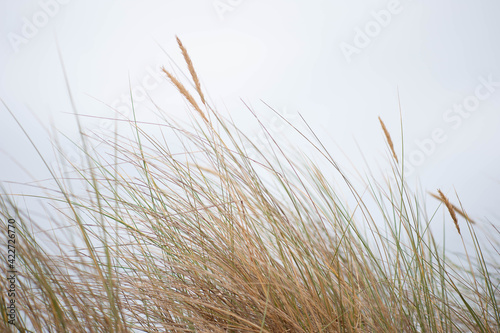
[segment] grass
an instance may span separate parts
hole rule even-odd
[[[408,186],[387,128],[380,120],[392,156],[390,172],[382,183],[372,176],[365,176],[362,186],[355,186],[312,132],[296,131],[311,148],[306,155],[291,156],[266,130],[272,153],[260,151],[245,134],[207,102],[191,60],[179,39],[197,97],[178,79],[165,69],[165,73],[194,111],[191,126],[180,126],[167,118],[159,127],[177,136],[184,150],[175,153],[166,140],[154,136],[135,118],[129,122],[135,137],[129,138],[115,133],[114,138],[102,138],[109,154],[100,154],[83,134],[80,149],[86,165],[71,167],[77,179],[51,167],[52,185],[40,199],[46,208],[44,216],[57,226],[57,231],[44,231],[36,223],[36,212],[20,205],[21,199],[4,189],[1,196],[2,228],[7,228],[7,218],[15,218],[18,224],[16,249],[18,277],[16,299],[18,314],[16,328],[6,322],[7,291],[2,283],[0,331],[67,332],[465,332],[496,332],[500,331],[499,290],[499,264],[484,252],[472,220],[441,191],[432,195],[444,203],[440,210],[450,211],[452,217],[446,216],[446,232],[459,233],[464,245],[466,264],[452,260],[444,248],[434,239],[429,225],[437,222],[437,211],[430,214],[425,209],[426,196],[415,194]],[[313,154],[329,167],[320,167]],[[332,181],[333,172],[342,182]]]

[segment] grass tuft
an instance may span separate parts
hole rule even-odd
[[[82,132],[81,152],[87,164],[64,170],[65,155],[60,155],[61,168],[50,169],[53,178],[38,189],[44,194],[22,195],[9,193],[3,183],[0,192],[1,227],[6,229],[7,218],[15,218],[18,224],[17,262],[18,280],[16,299],[19,314],[16,328],[8,325],[5,314],[0,321],[0,332],[69,332],[500,332],[499,292],[500,278],[498,256],[488,257],[472,223],[460,234],[466,248],[466,260],[454,260],[444,246],[434,238],[431,226],[437,222],[436,214],[425,209],[426,197],[413,192],[395,163],[383,182],[369,175],[355,186],[312,131],[310,136],[291,126],[308,146],[306,154],[291,155],[260,121],[269,139],[269,152],[262,151],[231,121],[206,102],[187,51],[178,41],[199,95],[210,117],[202,111],[187,88],[167,70],[163,70],[173,84],[208,126],[199,126],[199,122],[180,127],[168,119],[158,125],[162,135],[157,136],[147,125],[131,119],[134,139],[117,134],[94,145]],[[440,200],[446,205],[459,232],[456,212],[473,222],[438,190]],[[384,123],[379,119],[393,157],[397,161],[392,141]],[[8,307],[7,299],[2,299],[0,309],[3,315]],[[28,200],[36,200],[43,209],[36,209]],[[5,284],[0,284],[1,294],[6,295]]]

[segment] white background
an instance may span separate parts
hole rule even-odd
[[[399,154],[401,146],[398,88],[400,93],[406,156],[418,162],[408,181],[434,193],[439,187],[457,202],[454,193],[455,189],[470,215],[480,222],[498,222],[500,208],[500,86],[458,125],[443,118],[449,110],[474,94],[482,76],[500,83],[500,3],[493,0],[391,1],[205,0],[178,1],[165,0],[121,1],[67,0],[57,6],[47,5],[55,1],[0,1],[0,98],[5,102],[45,154],[51,152],[49,136],[43,128],[52,124],[74,140],[78,138],[58,53],[59,47],[79,113],[100,117],[114,117],[113,109],[105,105],[130,99],[130,87],[140,87],[152,74],[160,64],[177,71],[175,64],[186,69],[174,38],[179,35],[190,54],[206,91],[217,107],[239,121],[250,136],[258,134],[258,126],[244,120],[251,119],[240,98],[252,105],[266,120],[273,117],[261,100],[298,122],[297,112],[301,113],[340,161],[348,162],[341,150],[363,171],[356,141],[361,148],[375,170],[385,168],[386,146],[377,118],[381,116],[392,134]],[[48,177],[43,164],[4,106],[0,104],[0,179],[6,187],[22,191],[9,182],[23,182]],[[168,82],[164,79],[146,92],[173,117],[180,117],[186,112],[186,105]],[[424,156],[417,143],[429,139],[435,129],[441,129],[446,139]],[[152,103],[146,101],[137,103],[138,116],[143,120],[154,119]],[[83,119],[86,128],[97,130],[105,124],[96,117]],[[360,43],[360,32],[373,28],[364,44]],[[393,13],[377,24],[376,16],[391,9]],[[357,49],[356,53],[346,57],[346,44]],[[19,165],[27,169],[33,176],[26,175]]]

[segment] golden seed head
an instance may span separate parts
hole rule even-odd
[[[394,147],[393,142],[389,133],[384,123],[380,117],[378,117],[379,120],[389,146],[393,155],[393,156],[397,163],[399,163],[398,160]]]
[[[446,206],[453,220],[459,234],[461,234],[459,225],[458,224],[457,216],[456,216],[454,207],[450,202],[446,196],[444,195],[442,191],[438,189],[438,194],[439,192],[440,199]]]

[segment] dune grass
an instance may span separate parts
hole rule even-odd
[[[2,228],[6,229],[7,218],[15,218],[18,224],[17,267],[18,271],[17,306],[19,312],[16,328],[8,325],[5,314],[0,322],[0,331],[67,332],[462,332],[496,332],[500,331],[499,290],[499,262],[491,261],[483,251],[472,220],[441,191],[432,195],[443,202],[441,210],[449,211],[446,232],[460,233],[466,252],[465,265],[452,261],[443,247],[434,239],[430,227],[438,218],[436,212],[426,212],[425,203],[431,196],[417,195],[408,186],[387,128],[380,120],[390,153],[391,171],[383,182],[366,175],[363,186],[355,186],[312,132],[296,131],[311,148],[311,153],[292,156],[269,134],[270,152],[263,152],[229,120],[224,118],[206,99],[190,58],[182,43],[178,41],[192,79],[193,92],[168,70],[163,70],[194,112],[192,126],[181,126],[168,119],[159,126],[177,136],[184,149],[181,153],[172,151],[168,142],[151,134],[134,118],[129,123],[135,134],[133,139],[118,135],[103,140],[110,154],[101,156],[84,135],[80,147],[85,166],[73,166],[71,179],[60,170],[52,169],[53,185],[41,199],[47,208],[46,215],[59,228],[57,233],[41,231],[32,212],[20,204],[19,198],[4,189],[1,198]],[[4,302],[0,302],[2,314],[6,311],[5,284],[1,285]],[[313,161],[312,154],[320,157],[326,168]],[[342,185],[332,181],[332,173],[342,180]],[[340,188],[344,189],[349,199],[340,195]],[[256,151],[256,157],[250,157],[249,150]]]

